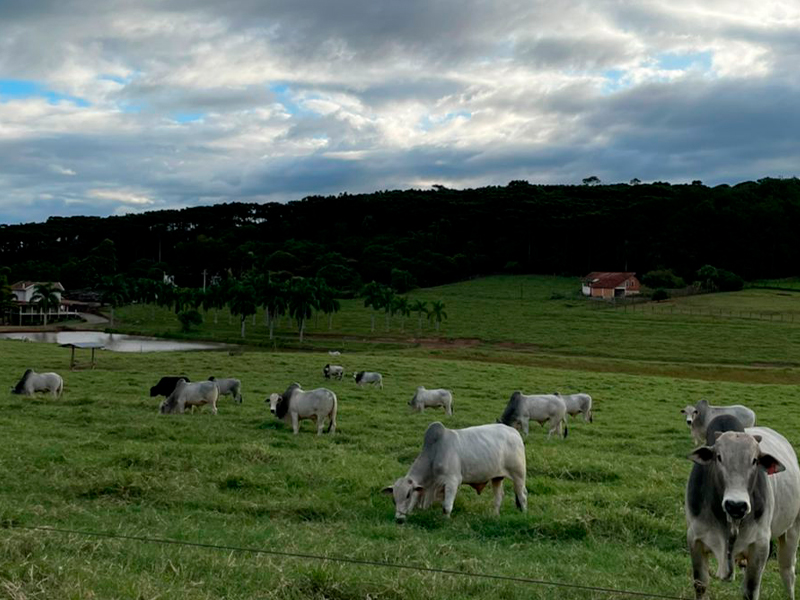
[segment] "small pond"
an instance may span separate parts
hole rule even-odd
[[[10,339],[62,344],[73,343],[98,343],[103,345],[106,350],[118,352],[147,352],[170,351],[203,350],[223,349],[228,346],[223,343],[182,341],[121,334],[115,334],[93,331],[65,331],[63,332],[24,332],[0,333],[0,339]]]

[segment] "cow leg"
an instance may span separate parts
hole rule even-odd
[[[553,434],[556,433],[560,434],[560,420],[558,420],[554,417],[549,420],[549,424],[548,439],[550,439]]]
[[[322,435],[324,427],[325,420],[324,416],[319,415],[316,420],[317,426],[317,434],[318,436]]]
[[[458,488],[459,482],[453,481],[449,481],[444,484],[444,489],[443,512],[445,517],[449,518],[453,507]]]
[[[760,585],[763,572],[769,553],[769,541],[762,543],[756,542],[750,545],[746,553],[747,557],[747,561],[742,588],[742,592],[744,600],[758,600],[760,592]]]
[[[797,549],[800,538],[800,518],[782,535],[778,539],[778,545],[777,554],[780,572],[788,596],[790,600],[794,600],[796,558]]]
[[[446,403],[445,408],[446,415],[451,416],[452,414],[452,406],[451,404],[447,404]]]
[[[529,419],[525,419],[521,422],[524,435],[527,437],[529,434]]]
[[[495,515],[499,515],[502,502],[504,496],[503,483],[503,477],[492,478],[492,483],[494,495],[494,511]]]
[[[299,420],[298,415],[296,412],[292,412],[291,417],[293,432],[296,436],[299,432]]]
[[[704,543],[700,540],[689,541],[693,573],[693,580],[696,599],[701,600],[707,598],[707,591],[709,580],[708,551]]]
[[[514,487],[516,505],[519,510],[523,512],[527,512],[527,491],[525,479],[526,472],[523,468],[516,476],[512,476],[512,480]]]

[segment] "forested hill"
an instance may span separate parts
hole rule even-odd
[[[323,276],[336,287],[355,290],[361,281],[391,282],[393,276],[427,286],[500,271],[581,275],[593,270],[628,270],[640,273],[664,267],[690,279],[699,267],[708,263],[748,278],[796,276],[800,259],[800,179],[762,179],[732,186],[676,185],[669,184],[548,186],[515,181],[504,187],[394,191],[309,198],[286,204],[224,204],[110,217],[52,217],[45,223],[0,226],[0,266],[10,267],[9,280],[61,280],[67,288],[93,286],[101,276],[123,272],[135,277],[155,277],[160,270],[175,276],[177,285],[200,287],[204,269],[208,275],[237,276],[251,269]]]

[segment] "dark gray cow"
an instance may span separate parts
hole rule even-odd
[[[747,428],[742,432],[741,424],[734,419],[721,423],[717,417],[709,426],[715,442],[697,449],[688,457],[695,462],[687,486],[685,501],[685,513],[687,521],[687,541],[692,559],[695,592],[698,599],[706,598],[709,577],[708,554],[713,554],[718,564],[717,577],[728,581],[734,577],[734,561],[747,561],[742,589],[744,599],[758,600],[762,575],[769,553],[771,539],[777,538],[779,569],[790,599],[794,599],[796,553],[800,536],[800,469],[794,450],[785,438],[771,429],[760,427]]]
[[[494,510],[498,515],[503,496],[503,478],[510,478],[514,486],[517,507],[524,512],[527,507],[527,492],[525,484],[526,468],[525,448],[519,432],[503,424],[492,424],[459,429],[447,429],[441,422],[434,422],[426,429],[422,450],[405,476],[398,479],[393,486],[384,488],[383,492],[394,497],[396,522],[402,523],[418,504],[422,509],[430,507],[434,501],[442,500],[444,514],[449,518],[459,486],[463,484],[471,485],[479,494],[491,481],[495,493]]]

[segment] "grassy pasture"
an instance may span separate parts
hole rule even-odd
[[[442,325],[440,337],[446,340],[461,339],[497,349],[509,348],[545,355],[613,360],[680,363],[687,366],[706,365],[800,367],[800,296],[774,290],[752,289],[737,293],[704,295],[677,299],[653,306],[656,312],[640,307],[635,311],[610,308],[606,303],[580,298],[578,279],[542,276],[496,276],[433,288],[412,291],[409,298],[445,301],[448,318]],[[310,320],[308,330],[316,347],[363,349],[363,341],[375,340],[416,343],[438,337],[431,323],[424,322],[420,331],[416,314],[404,320],[392,318],[387,329],[383,312],[376,317],[376,332],[370,333],[370,310],[363,307],[362,299],[342,301],[342,311],[334,316],[331,332],[325,317]],[[178,332],[178,322],[171,312],[148,306],[130,306],[118,311],[121,329],[153,334]],[[191,338],[239,340],[238,320],[220,312],[216,326],[212,312],[207,314],[203,325]],[[270,345],[262,312],[247,323],[247,342]],[[735,311],[777,315],[773,321],[707,314],[716,311]],[[282,343],[296,340],[296,330],[286,317],[278,330]],[[704,315],[670,314],[672,308],[703,310]]]
[[[711,381],[488,362],[422,349],[346,353],[340,358],[347,370],[374,369],[385,374],[385,390],[359,389],[350,380],[325,382],[320,371],[329,358],[326,353],[246,351],[233,357],[226,352],[130,354],[101,353],[97,370],[68,372],[68,350],[45,345],[0,340],[3,389],[8,390],[27,366],[61,372],[67,386],[63,399],[16,397],[4,392],[0,424],[6,450],[0,456],[0,520],[5,524],[41,525],[394,562],[636,590],[690,597],[692,593],[682,505],[691,440],[678,409],[703,397],[715,403],[745,403],[756,410],[761,424],[775,427],[797,445],[800,439],[795,386]],[[11,598],[338,598],[551,598],[607,598],[602,594],[367,567],[347,566],[240,553],[53,534],[8,528],[0,531],[0,595]],[[455,428],[495,421],[512,390],[588,392],[595,398],[595,424],[572,421],[568,440],[546,440],[543,430],[534,426],[527,441],[529,513],[515,511],[510,484],[499,519],[491,515],[491,495],[461,488],[451,520],[443,519],[438,509],[414,514],[402,528],[394,523],[392,502],[378,491],[405,473],[420,447],[423,430],[435,419]],[[244,381],[244,403],[239,406],[224,397],[217,418],[206,413],[161,417],[147,390],[163,374],[236,376]],[[307,421],[298,437],[269,414],[262,400],[295,380],[310,388],[325,384],[339,394],[338,434],[317,438]],[[406,404],[417,384],[454,390],[455,414],[446,418],[441,411],[411,414]],[[765,572],[763,597],[783,596],[774,558]],[[739,598],[738,585],[711,581],[713,598]],[[449,326],[456,327],[459,309],[448,302]],[[585,313],[621,318],[616,312]]]

